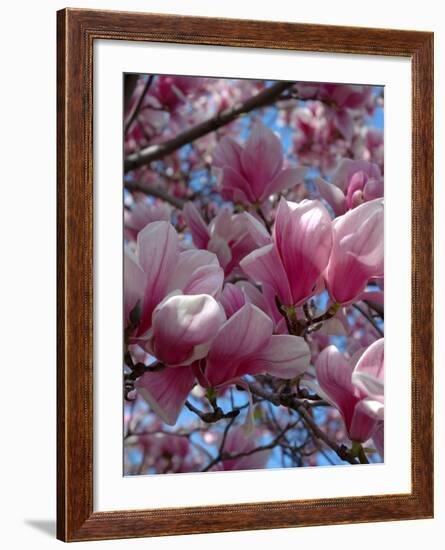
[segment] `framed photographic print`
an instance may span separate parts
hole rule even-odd
[[[433,34],[421,32],[67,9],[58,15],[58,539],[73,541],[422,518],[433,516],[433,286]]]

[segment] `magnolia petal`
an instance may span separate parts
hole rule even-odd
[[[276,177],[272,180],[266,188],[263,193],[264,199],[271,195],[277,193],[281,192],[285,190],[291,190],[297,185],[299,185],[304,182],[304,178],[309,168],[303,167],[299,167],[295,168],[291,168],[285,169],[280,171]]]
[[[144,294],[145,280],[145,274],[139,265],[135,256],[128,248],[125,248],[124,255],[124,322],[128,321],[129,314],[139,301],[142,310],[142,303]]]
[[[380,169],[377,164],[374,164],[364,160],[355,160],[344,158],[338,164],[331,178],[332,184],[339,188],[346,193],[350,180],[355,172],[362,171],[367,174],[370,178],[377,179],[381,179],[381,174]]]
[[[279,254],[274,244],[269,244],[252,252],[240,261],[240,266],[243,270],[251,279],[257,283],[270,285],[278,296],[282,304],[287,305],[292,305],[293,301],[287,276]]]
[[[337,112],[335,119],[335,123],[338,129],[344,137],[347,142],[351,141],[353,136],[354,130],[354,122],[352,117],[350,113],[345,109],[344,109]]]
[[[140,329],[140,333],[145,332],[150,326],[152,313],[155,307],[165,296],[168,288],[169,278],[174,271],[177,263],[179,254],[177,233],[170,223],[163,221],[157,221],[149,224],[139,232],[137,238],[136,255],[140,265],[144,272],[146,279],[142,317]]]
[[[219,330],[211,345],[207,360],[206,376],[212,385],[217,386],[238,376],[237,370],[242,360],[260,351],[266,347],[271,337],[273,328],[272,320],[259,309],[251,304],[247,303],[230,318]]]
[[[345,196],[341,189],[332,183],[329,183],[320,177],[316,177],[314,180],[314,184],[315,184],[320,194],[321,198],[325,200],[332,208],[336,217],[337,216],[344,214],[346,210],[346,203]]]
[[[228,318],[229,318],[246,304],[246,296],[239,286],[229,283],[224,286],[221,297],[221,303],[223,307]]]
[[[251,189],[250,184],[240,173],[236,171],[230,166],[224,166],[222,176],[218,186],[222,196],[226,199],[234,202],[247,203],[253,203],[256,199]]]
[[[265,226],[256,218],[250,214],[245,212],[241,215],[245,218],[246,228],[248,232],[257,246],[261,247],[271,243],[272,241],[271,237]]]
[[[334,220],[332,224],[333,230],[333,246],[331,256],[325,274],[326,284],[332,299],[341,304],[349,304],[361,295],[370,279],[376,277],[382,277],[384,272],[384,223],[383,202],[380,198],[376,200],[364,203]]]
[[[308,346],[304,339],[300,337],[291,335],[273,335],[268,343],[267,348],[255,357],[245,368],[247,374],[258,374],[267,372],[270,375],[285,379],[291,379],[301,374],[306,371],[310,364],[311,353]]]
[[[218,303],[210,295],[177,295],[167,299],[156,309],[153,315],[153,321],[151,343],[151,347],[156,358],[167,365],[182,365],[187,364],[206,355],[207,349],[203,348],[201,357],[197,357],[195,347],[210,342],[224,321],[224,316]]]
[[[319,279],[328,264],[332,246],[332,235],[331,218],[328,212],[321,202],[317,200],[304,200],[297,204],[286,200],[282,198],[278,206],[273,234],[274,241],[285,271],[292,295],[292,305],[300,305],[315,293]]]
[[[347,426],[350,439],[354,441],[364,442],[371,438],[378,424],[378,417],[371,413],[370,412],[370,407],[366,400],[362,400],[357,403],[353,412],[351,421]]]
[[[196,247],[200,248],[205,249],[209,240],[209,232],[207,226],[198,210],[192,202],[187,202],[184,206],[183,210],[183,214],[186,222],[191,232],[193,241]]]
[[[213,165],[220,168],[228,165],[238,172],[242,171],[240,158],[242,151],[242,147],[234,140],[228,136],[224,136],[219,142],[213,153]]]
[[[197,294],[207,294],[218,299],[221,293],[224,279],[224,271],[219,265],[207,265],[196,269],[193,275],[184,288],[184,294],[196,295]]]
[[[180,290],[185,293],[184,289],[189,286],[196,276],[196,273],[199,268],[210,266],[214,266],[219,267],[217,258],[214,253],[204,250],[196,250],[195,249],[182,251],[179,255],[177,264],[174,273],[171,275],[167,291]]]
[[[257,200],[263,197],[264,191],[269,183],[273,180],[282,167],[283,159],[283,154],[281,142],[274,132],[259,122],[254,127],[249,137],[241,154],[241,161],[243,169],[254,190],[255,197]]]
[[[135,382],[135,387],[139,395],[149,404],[152,409],[163,421],[169,425],[175,424],[189,394],[195,384],[195,380],[190,367],[179,367],[173,369],[167,368],[158,372],[150,372],[146,373]]]
[[[358,400],[354,393],[354,387],[351,382],[352,372],[352,367],[345,357],[335,346],[332,345],[325,348],[319,355],[316,361],[315,366],[316,374],[318,382],[323,391],[327,394],[331,402],[334,402],[342,414],[347,428],[349,429],[354,412],[355,406]]]
[[[232,258],[232,253],[227,241],[220,237],[215,235],[210,238],[208,245],[208,250],[212,252],[216,255],[221,266],[224,268],[228,265]]]
[[[370,345],[359,359],[352,375],[352,383],[360,390],[362,397],[374,397],[383,403],[384,393],[384,339],[382,338]]]

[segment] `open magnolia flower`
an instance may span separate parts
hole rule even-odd
[[[254,127],[244,147],[228,136],[224,137],[219,143],[213,154],[213,165],[223,170],[219,185],[222,197],[235,203],[254,204],[261,204],[271,195],[294,187],[303,181],[307,169],[302,167],[296,168],[283,168],[283,152],[281,143],[273,131],[258,123]]]
[[[317,379],[321,389],[329,400],[341,412],[350,440],[358,442],[364,442],[371,438],[383,416],[384,398],[384,338],[378,340],[368,347],[355,366],[333,345],[326,347],[319,355],[315,365]]]
[[[343,159],[339,164],[332,176],[331,184],[320,177],[315,178],[315,183],[319,191],[320,195],[332,208],[336,216],[344,214],[347,210],[352,209],[362,203],[378,198],[383,197],[384,188],[383,177],[378,165],[364,160],[359,160]]]
[[[192,235],[193,242],[197,248],[206,249],[214,253],[217,257],[220,264],[224,269],[225,274],[228,275],[238,266],[240,260],[257,247],[256,243],[251,234],[250,229],[250,225],[244,214],[231,214],[227,208],[221,209],[208,226],[204,221],[200,213],[193,203],[189,202],[184,205],[183,214]]]
[[[274,228],[271,242],[254,251],[239,263],[243,270],[253,281],[272,288],[282,304],[286,306],[292,306],[299,305],[315,294],[322,280],[322,275],[328,263],[332,246],[332,234],[331,219],[326,209],[319,201],[305,200],[299,203],[295,203],[281,199],[277,210]]]
[[[282,379],[291,379],[301,374],[308,368],[310,360],[310,350],[303,338],[291,335],[273,335],[273,321],[256,306],[246,302],[239,310],[220,326],[210,344],[206,349],[207,355],[188,366],[178,366],[144,374],[136,383],[137,390],[167,424],[174,424],[196,380],[204,387],[217,389],[239,382],[243,376],[267,373]],[[189,364],[190,355],[182,364]],[[175,350],[174,361],[178,359]]]
[[[365,203],[337,218],[332,222],[333,232],[333,241],[332,252],[325,273],[326,286],[332,299],[339,304],[349,304],[358,298],[364,290],[370,279],[383,277],[384,273],[384,208],[382,199],[377,199],[372,201]]]
[[[135,307],[139,309],[139,322],[136,335],[140,336],[145,334],[152,326],[152,316],[155,309],[165,297],[173,292],[192,295],[199,294],[206,294],[215,297],[220,294],[222,287],[224,274],[214,254],[203,250],[187,250],[180,253],[178,236],[172,225],[164,221],[157,221],[149,224],[138,233],[135,254],[126,248],[124,259],[124,314],[126,324]]]
[[[206,356],[212,339],[219,328],[225,320],[224,310],[212,296],[204,294],[190,295],[173,294],[166,297],[155,309],[152,316],[152,326],[143,338],[139,338],[139,343],[145,350],[164,364],[171,367],[190,364]]]

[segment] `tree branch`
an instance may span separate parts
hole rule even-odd
[[[280,95],[284,91],[292,86],[294,82],[277,82],[244,102],[236,105],[197,125],[184,131],[172,139],[163,143],[151,145],[138,152],[130,154],[125,158],[124,165],[124,171],[126,172],[137,169],[154,161],[158,160],[180,148],[184,145],[193,141],[231,122],[241,115],[273,103]]]
[[[182,209],[186,201],[182,199],[169,194],[165,189],[159,186],[151,185],[146,183],[135,181],[125,181],[124,184],[126,189],[131,192],[138,191],[150,196],[162,199],[178,209]]]
[[[275,405],[283,405],[297,412],[311,431],[318,439],[322,441],[329,447],[343,460],[352,464],[357,464],[356,460],[344,445],[339,445],[332,441],[323,430],[321,430],[306,409],[304,402],[302,402],[291,395],[283,394],[273,394],[266,391],[253,384],[249,384],[249,388],[252,394],[260,397],[270,402]]]
[[[131,98],[137,83],[140,74],[130,74],[125,74],[124,81],[124,115],[126,114],[130,103]]]
[[[357,304],[353,304],[353,307],[363,315],[369,322],[373,327],[380,337],[383,337],[384,335],[383,331],[381,329],[377,324],[371,315],[367,312],[360,306]]]
[[[154,75],[150,75],[136,103],[125,124],[124,131],[125,135],[127,133],[131,125],[138,115],[144,99],[146,94],[150,87],[154,79]]]

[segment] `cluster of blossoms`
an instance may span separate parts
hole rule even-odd
[[[128,411],[126,445],[144,455],[132,473],[264,468],[277,446],[282,451],[282,465],[318,464],[319,440],[313,425],[325,432],[328,451],[351,463],[383,459],[384,388],[383,292],[384,254],[383,162],[376,150],[381,144],[377,138],[371,152],[358,142],[357,134],[364,136],[363,116],[371,116],[380,98],[367,86],[294,84],[284,96],[277,97],[276,121],[297,129],[290,146],[295,148],[298,162],[290,156],[278,135],[264,124],[264,114],[250,117],[250,127],[242,128],[239,120],[202,138],[199,147],[183,147],[169,165],[135,169],[128,175],[140,182],[158,185],[148,200],[141,185],[126,196],[124,272],[124,304],[126,396],[133,412],[135,398],[141,414],[138,423]],[[146,78],[139,80],[129,111],[145,87],[138,116],[128,129],[126,152],[176,136],[183,129],[264,89],[264,83],[247,81],[241,86],[222,80],[157,76],[148,88]],[[326,166],[336,167],[326,176]]]

